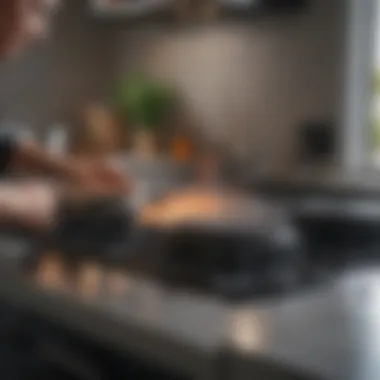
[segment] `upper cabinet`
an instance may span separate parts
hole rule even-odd
[[[92,10],[97,14],[103,16],[121,16],[133,18],[138,18],[168,11],[173,7],[173,3],[177,0],[92,0],[91,3]]]
[[[119,16],[128,18],[131,20],[154,19],[189,22],[210,21],[222,21],[231,18],[243,19],[263,12],[292,11],[302,9],[307,0],[91,0],[92,9],[97,15],[104,16]]]
[[[298,8],[305,4],[306,0],[215,0],[219,5],[226,8],[245,10],[251,9],[251,10],[263,8],[281,9],[291,9]]]
[[[307,0],[214,0],[219,6],[219,10],[221,14],[227,15],[232,14],[244,16],[256,15],[262,12],[267,12],[274,13],[284,11],[288,11],[292,12],[297,11],[304,9],[305,5],[307,4]]]
[[[210,21],[221,21],[230,20],[241,21],[246,20],[253,21],[253,18],[265,14],[281,14],[285,12],[293,13],[303,10],[307,4],[309,0],[201,0],[197,2],[195,0],[193,4],[197,3],[195,14],[197,15],[197,20]]]
[[[217,0],[216,2],[222,7],[227,8],[238,9],[245,10],[243,9],[248,9],[259,6],[261,2],[260,0]]]

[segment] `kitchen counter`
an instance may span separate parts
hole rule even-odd
[[[157,284],[111,271],[102,266],[86,263],[74,278],[61,276],[63,265],[58,255],[47,255],[37,271],[27,274],[20,264],[22,251],[12,251],[12,245],[4,245],[0,239],[1,252],[0,263],[0,295],[2,299],[17,305],[121,351],[131,352],[146,360],[197,379],[229,379],[240,380],[255,378],[319,380],[377,380],[380,372],[380,270],[374,269],[348,273],[325,287],[279,300],[273,300],[235,304],[212,297],[191,294],[162,288]]]
[[[380,197],[380,171],[373,168],[365,168],[362,170],[349,170],[336,169],[327,171],[317,172],[310,170],[304,172],[292,173],[273,177],[259,178],[251,184],[254,189],[259,189],[265,192],[274,192],[284,194],[304,195],[309,194],[346,196],[371,196]]]
[[[191,297],[165,291],[157,285],[127,277],[121,280],[115,277],[103,267],[90,264],[83,266],[83,270],[79,271],[77,282],[59,278],[51,273],[57,274],[59,263],[55,262],[52,267],[50,263],[41,264],[42,270],[32,274],[25,273],[20,266],[20,251],[16,255],[8,255],[0,258],[0,298],[15,305],[84,335],[101,343],[121,351],[126,351],[163,367],[197,378],[212,378],[208,374],[214,372],[213,366],[217,359],[217,350],[220,344],[220,331],[223,331],[221,316],[225,315],[226,305],[208,300],[196,300]],[[212,326],[208,326],[211,318],[214,322]],[[109,282],[107,287],[107,278],[111,278]]]

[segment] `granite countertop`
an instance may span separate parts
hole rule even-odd
[[[204,296],[166,289],[153,282],[131,277],[128,273],[112,270],[90,262],[84,263],[75,278],[65,275],[63,262],[58,254],[47,254],[36,271],[27,274],[20,266],[21,250],[1,240],[0,275],[0,296],[54,321],[90,336],[116,348],[129,351],[164,366],[190,375],[195,378],[210,379],[217,378],[223,350],[229,352],[229,373],[224,377],[240,380],[261,376],[263,370],[259,363],[268,363],[276,375],[270,378],[288,379],[292,372],[303,375],[300,379],[343,380],[377,380],[380,372],[380,315],[379,310],[380,288],[380,270],[375,269],[351,272],[322,288],[278,300],[233,304],[211,296]]]

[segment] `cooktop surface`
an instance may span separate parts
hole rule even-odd
[[[95,204],[88,210],[66,210],[59,227],[51,237],[42,241],[38,237],[20,230],[0,232],[0,240],[6,254],[18,255],[25,266],[32,269],[49,254],[58,254],[66,272],[74,273],[86,263],[96,264],[128,272],[136,276],[159,282],[165,287],[212,295],[233,300],[247,300],[268,298],[300,293],[325,286],[347,270],[380,261],[380,213],[376,204],[361,200],[336,202],[330,199],[311,198],[292,205],[289,222],[265,225],[242,231],[223,229],[208,229],[204,226],[189,225],[185,228],[173,229],[138,228],[132,214],[120,207],[120,203]]]

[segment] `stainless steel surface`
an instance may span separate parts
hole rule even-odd
[[[112,272],[104,267],[89,262],[84,264],[75,282],[65,277],[62,262],[58,255],[47,255],[39,270],[31,276],[23,272],[19,265],[19,254],[14,256],[9,253],[0,257],[0,296],[93,337],[115,347],[126,349],[151,360],[202,378],[217,366],[220,349],[227,348],[250,364],[241,379],[253,378],[260,373],[260,366],[254,365],[260,357],[275,367],[285,365],[284,373],[306,374],[304,379],[341,380],[378,380],[380,371],[380,269],[375,269],[349,272],[333,284],[307,293],[277,300],[232,304],[210,297],[168,290],[144,280],[130,277],[127,273]],[[4,247],[3,252],[12,248]]]

